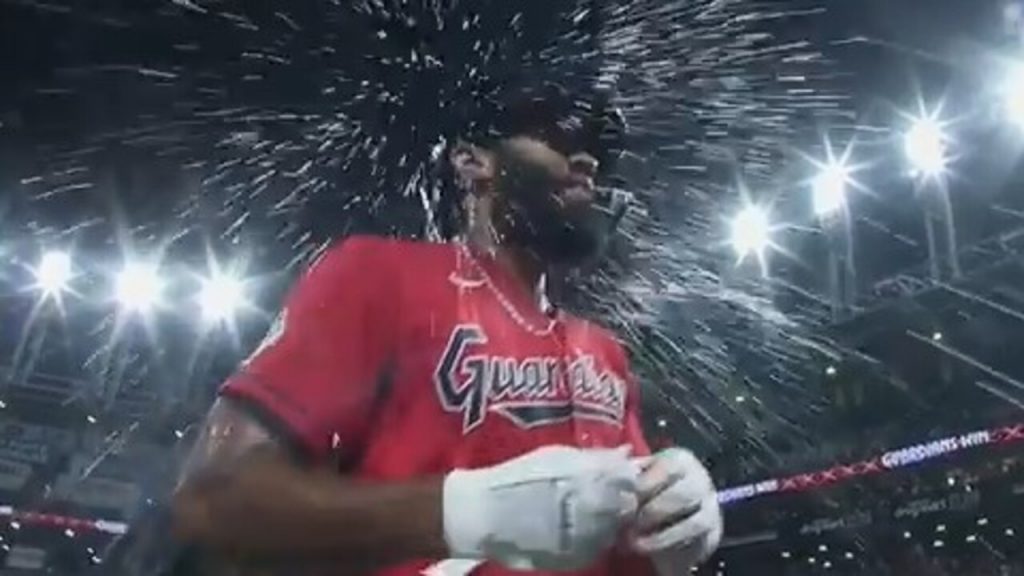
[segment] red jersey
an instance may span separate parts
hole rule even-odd
[[[222,394],[252,405],[282,427],[285,434],[316,461],[325,462],[338,450],[349,464],[343,472],[359,479],[386,482],[443,474],[456,468],[489,467],[544,446],[614,447],[629,443],[638,457],[649,453],[637,419],[637,394],[622,347],[607,331],[580,319],[561,313],[555,323],[538,308],[532,295],[492,260],[472,258],[456,245],[353,237],[330,249],[297,284],[264,343],[223,388]],[[579,576],[638,575],[635,559],[611,553]],[[419,576],[443,558],[410,562],[380,570],[377,576]],[[486,562],[470,573],[476,576],[540,574],[510,571]]]

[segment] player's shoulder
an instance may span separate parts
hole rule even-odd
[[[336,241],[326,249],[317,261],[316,265],[368,266],[378,270],[441,257],[451,252],[449,245],[416,240],[400,239],[391,237],[359,234],[361,235],[352,235]]]
[[[324,259],[337,257],[341,255],[353,255],[366,256],[375,255],[379,256],[389,254],[402,248],[398,247],[403,244],[410,244],[411,242],[401,240],[390,237],[364,234],[356,234],[335,240],[324,252],[322,258]]]

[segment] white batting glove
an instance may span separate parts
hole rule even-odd
[[[707,470],[690,451],[678,447],[662,451],[646,461],[639,485],[640,508],[637,516],[632,545],[636,551],[647,555],[653,560],[660,576],[681,576],[689,573],[690,569],[707,559],[717,548],[722,538],[723,522],[715,488]]]
[[[639,469],[628,457],[628,449],[586,450],[563,446],[550,446],[490,468],[452,471],[445,479],[443,500],[445,537],[453,558],[491,560],[516,570],[573,570],[587,567],[614,545],[621,526],[636,513],[636,492]]]

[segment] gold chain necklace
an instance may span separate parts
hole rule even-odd
[[[526,319],[504,293],[496,285],[484,267],[479,263],[465,242],[457,242],[459,255],[467,260],[473,268],[474,273],[479,275],[483,283],[499,303],[511,319],[520,327],[532,335],[540,337],[545,337],[551,335],[557,325],[557,319],[549,319],[545,327],[537,327]]]

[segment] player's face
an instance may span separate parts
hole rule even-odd
[[[601,216],[594,206],[594,180],[598,167],[597,159],[583,151],[557,150],[544,140],[531,137],[515,137],[503,141],[494,152],[495,163],[494,191],[496,195],[495,225],[506,238],[536,253],[540,258],[553,264],[572,265],[581,263],[596,253],[602,238]]]

